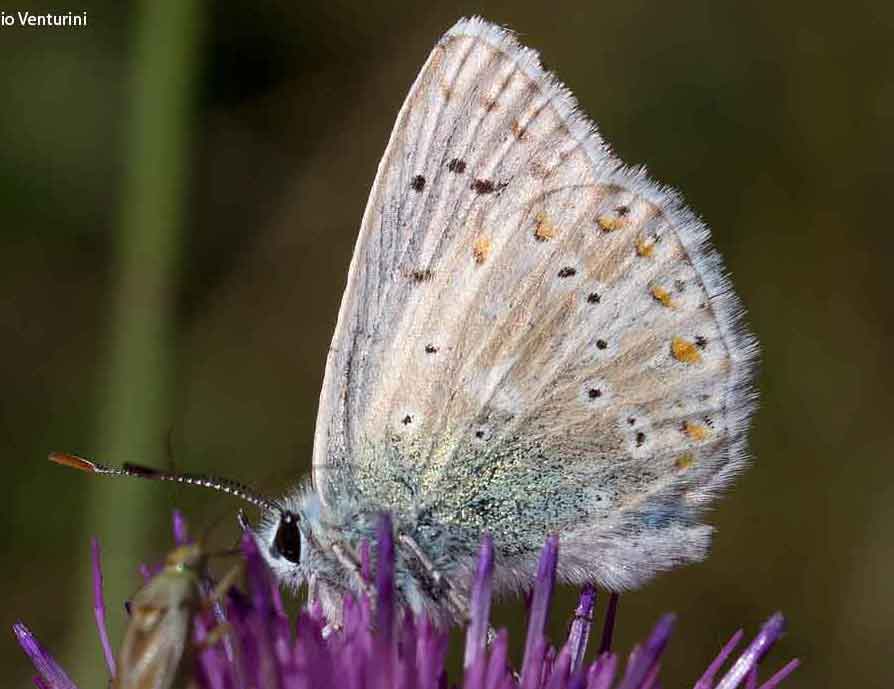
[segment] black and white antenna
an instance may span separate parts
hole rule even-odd
[[[66,453],[52,452],[49,456],[49,460],[55,463],[90,473],[119,477],[130,477],[200,486],[235,496],[262,509],[282,511],[277,503],[260,495],[255,491],[240,483],[227,479],[200,474],[163,472],[150,467],[131,463],[126,463],[119,467],[106,466],[78,456]]]

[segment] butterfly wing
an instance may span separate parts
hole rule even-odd
[[[510,33],[477,18],[459,21],[436,45],[407,97],[378,170],[358,237],[325,374],[314,447],[314,483],[325,505],[353,494],[391,511],[467,533],[471,545],[484,528],[493,532],[508,579],[523,580],[549,531],[563,534],[559,574],[569,581],[592,581],[614,589],[634,586],[661,569],[703,557],[711,530],[699,521],[699,511],[743,465],[746,427],[753,399],[749,384],[757,347],[740,323],[741,311],[704,227],[675,194],[613,157],[568,91],[540,66],[536,53],[519,45]]]

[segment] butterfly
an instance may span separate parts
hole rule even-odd
[[[710,247],[708,230],[674,192],[615,158],[570,94],[510,32],[477,17],[460,21],[441,38],[425,62],[401,109],[374,181],[349,270],[322,387],[313,449],[312,478],[274,501],[224,479],[163,473],[130,465],[118,470],[67,455],[64,463],[99,473],[120,473],[203,484],[239,495],[262,508],[258,526],[244,522],[279,581],[295,591],[305,585],[333,621],[338,619],[344,594],[368,589],[359,561],[361,542],[374,540],[378,514],[389,511],[396,527],[396,592],[401,603],[444,624],[463,621],[479,541],[489,531],[495,544],[494,586],[505,592],[528,587],[547,534],[560,534],[559,579],[619,591],[638,587],[663,570],[705,558],[712,530],[702,519],[704,509],[747,463],[746,434],[755,399],[752,382],[758,351],[718,254]]]

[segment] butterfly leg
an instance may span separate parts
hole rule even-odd
[[[337,542],[332,544],[331,549],[336,558],[348,571],[352,573],[361,588],[372,600],[375,594],[373,586],[363,577],[361,565],[357,557],[350,548],[341,543]]]
[[[237,516],[237,521],[239,525],[243,532],[249,532],[253,530],[253,528],[250,522],[243,509],[239,509]]]
[[[242,565],[236,565],[226,573],[223,577],[206,596],[202,603],[202,607],[207,608],[222,600],[226,594],[234,585],[237,579],[242,574]]]
[[[445,591],[448,605],[457,620],[468,622],[468,612],[466,603],[452,583],[439,572],[432,561],[413,538],[407,534],[401,532],[398,537],[400,542],[408,548],[423,568],[434,586]]]

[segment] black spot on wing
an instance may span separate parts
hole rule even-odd
[[[495,183],[491,180],[485,179],[475,179],[470,188],[480,195],[488,194],[500,191],[508,185],[505,183]]]

